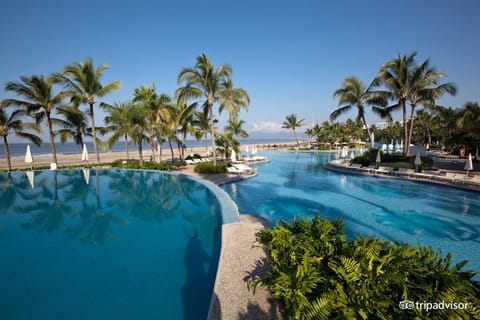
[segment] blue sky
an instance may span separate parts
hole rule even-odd
[[[449,75],[444,82],[455,82],[458,87],[457,97],[446,97],[438,102],[444,106],[461,107],[466,101],[478,101],[480,88],[480,65],[477,60],[480,49],[480,18],[480,0],[456,0],[390,1],[386,0],[296,1],[271,0],[175,1],[94,1],[19,0],[0,2],[0,84],[3,88],[7,81],[17,81],[21,75],[46,74],[60,71],[65,65],[92,57],[96,66],[105,63],[112,67],[105,72],[104,83],[120,79],[123,89],[105,98],[108,103],[130,100],[134,88],[155,82],[158,91],[172,95],[177,87],[177,77],[182,68],[194,66],[197,55],[206,53],[215,65],[228,64],[233,68],[234,86],[246,88],[251,98],[250,113],[242,112],[241,116],[247,123],[247,130],[256,138],[267,132],[277,132],[286,115],[296,113],[309,125],[325,121],[338,104],[331,96],[346,77],[355,75],[367,84],[375,77],[382,63],[400,54],[418,51],[418,62],[430,57],[433,66]],[[11,97],[11,93],[0,90],[0,99]],[[382,120],[370,114],[367,121],[374,123]],[[101,121],[105,115],[98,109],[96,118]],[[347,117],[355,117],[353,110]]]

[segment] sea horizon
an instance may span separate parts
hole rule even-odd
[[[39,147],[32,143],[8,143],[9,149],[10,157],[16,157],[25,156],[27,145],[30,145],[31,153],[35,156],[47,156],[52,154],[50,143],[44,143]],[[57,155],[80,154],[82,151],[82,146],[78,145],[73,142],[60,143],[56,141],[55,145],[56,147]],[[258,145],[282,143],[287,142],[294,142],[294,138],[274,138],[254,139],[250,139],[239,139],[241,145],[252,144]],[[118,141],[112,148],[105,149],[99,145],[99,152],[120,152],[125,151],[125,145],[123,141]],[[192,148],[205,147],[206,145],[204,140],[200,141],[194,140],[187,140],[186,143],[187,149]],[[93,141],[85,142],[85,143],[90,154],[94,152]],[[0,157],[5,159],[4,143],[0,143]],[[137,152],[137,145],[129,144],[129,152]],[[144,151],[149,151],[150,147],[149,144],[144,142],[142,145]],[[166,141],[161,147],[165,150],[170,149],[169,145]],[[177,148],[177,143],[172,143],[173,148]],[[210,146],[211,144],[209,139],[208,145]]]

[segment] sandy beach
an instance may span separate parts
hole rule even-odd
[[[32,154],[34,162],[33,165],[25,163],[25,157],[23,156],[11,157],[12,170],[19,169],[29,169],[32,165],[34,169],[36,168],[49,168],[53,160],[52,155],[38,155]],[[115,152],[100,152],[100,163],[110,163],[117,160],[139,159],[139,155],[137,150],[133,148],[129,150],[129,158],[125,151]],[[87,165],[87,161],[81,161],[82,157],[81,152],[76,154],[57,154],[58,167],[67,166],[83,166]],[[294,146],[296,143],[286,142],[285,143],[267,144],[256,145],[252,144],[246,144],[241,146],[242,152],[248,146],[250,151],[254,145],[259,151],[273,149],[275,145],[278,148],[286,148],[289,146]],[[200,154],[202,156],[206,155],[206,147],[196,147],[194,148],[187,148],[185,155],[187,156],[192,153]],[[161,161],[170,161],[172,157],[170,149],[163,149],[162,154]],[[90,151],[88,164],[91,165],[97,164],[95,152]],[[144,149],[143,154],[144,161],[148,161],[151,159],[152,153],[150,149]],[[8,168],[7,160],[3,157],[0,162],[0,169],[7,170]],[[178,149],[174,147],[174,159],[178,159],[179,155]]]

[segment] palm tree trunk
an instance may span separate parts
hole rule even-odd
[[[211,105],[209,104],[210,117],[211,129],[212,148],[213,154],[213,164],[216,165],[216,155],[215,136],[214,120],[213,109],[213,104]]]
[[[143,150],[142,143],[142,139],[140,138],[138,142],[139,161],[139,165],[142,166],[143,166],[144,161],[143,156]]]
[[[50,114],[47,114],[47,120],[50,137],[50,141],[53,158],[54,163],[58,166],[58,164],[56,152],[56,148],[54,138],[53,128],[50,116]]]
[[[154,135],[150,135],[152,136],[149,136],[149,144],[151,149],[152,155],[152,161],[155,161],[156,157],[155,147],[154,142]]]
[[[300,145],[297,137],[295,128],[292,128],[293,130],[294,135],[297,145],[298,148],[300,148]]]
[[[100,158],[98,149],[96,131],[94,118],[94,114],[93,103],[89,103],[90,109],[91,125],[93,140],[94,148],[96,155],[97,160],[98,164],[100,162]]]
[[[408,137],[408,126],[407,121],[406,108],[405,101],[402,100],[401,102],[402,106],[403,123],[404,129],[404,148],[403,152],[405,156],[406,154],[407,156],[409,148]]]
[[[368,136],[371,144],[371,148],[373,148],[374,147],[372,143],[372,139],[370,130],[365,118],[365,116],[366,115],[362,114],[362,120],[365,127],[367,131]]]
[[[407,156],[409,151],[409,147],[411,140],[413,131],[414,119],[414,112],[416,105],[414,104],[411,105],[410,123],[410,128],[408,137],[407,150]]]
[[[126,134],[124,135],[125,141],[125,147],[127,160],[129,160],[129,152],[128,139],[128,135]]]
[[[172,140],[168,139],[169,146],[171,151],[171,158],[173,164],[174,161],[174,154],[173,147],[171,143],[171,141]]]
[[[7,162],[8,166],[8,170],[10,171],[12,170],[11,165],[11,161],[10,157],[8,141],[7,140],[7,135],[3,136],[4,144],[5,155]]]

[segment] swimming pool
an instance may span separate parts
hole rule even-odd
[[[354,234],[367,235],[375,235],[386,240],[409,243],[415,246],[419,243],[423,246],[430,246],[441,249],[444,257],[448,251],[452,253],[454,261],[469,260],[464,270],[480,270],[480,193],[442,186],[410,181],[338,173],[326,170],[323,165],[327,162],[334,159],[338,154],[326,152],[272,152],[264,154],[273,160],[269,163],[258,164],[259,175],[251,179],[231,183],[222,186],[237,204],[240,212],[259,215],[268,219],[273,226],[276,220],[282,219],[291,220],[294,215],[311,217],[317,213],[330,218],[344,218],[348,238],[353,238]],[[478,274],[475,279],[480,280]]]
[[[185,176],[156,172],[129,170],[91,170],[39,171],[32,173],[18,172],[0,175],[0,315],[1,319],[196,319],[207,317],[217,269],[220,250],[221,222],[220,206],[215,195],[202,184]]]

